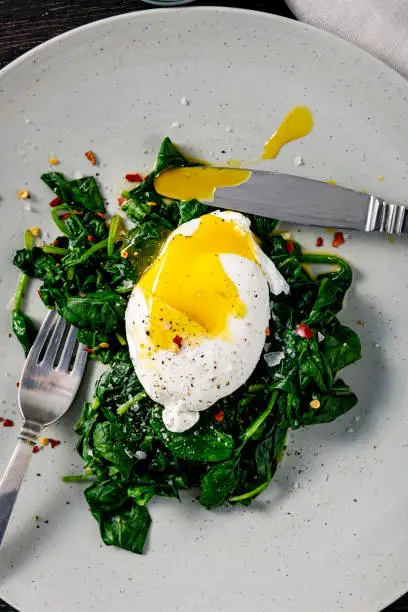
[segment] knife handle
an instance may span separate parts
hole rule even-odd
[[[371,195],[370,199],[368,212],[366,222],[365,231],[372,231],[385,232],[389,234],[395,234],[399,235],[404,233],[408,233],[408,229],[406,222],[405,224],[407,208],[402,205],[391,204],[386,202],[382,199]]]

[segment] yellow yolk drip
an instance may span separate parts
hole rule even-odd
[[[192,235],[186,236],[178,234],[171,238],[157,259],[141,278],[138,284],[144,294],[149,310],[149,337],[155,349],[175,349],[175,336],[181,338],[183,344],[194,343],[195,339],[206,337],[211,338],[218,337],[229,339],[228,321],[230,317],[243,318],[246,313],[246,307],[240,298],[236,285],[226,273],[219,258],[219,254],[235,254],[257,262],[255,246],[252,236],[249,232],[242,232],[236,223],[211,215],[201,216],[199,225]]]
[[[296,106],[288,113],[277,130],[265,144],[263,153],[261,159],[272,159],[276,158],[281,148],[288,143],[292,141],[306,136],[313,130],[313,115],[309,108],[302,106]]]
[[[226,164],[230,167],[233,168],[241,168],[242,164],[242,161],[238,159],[229,159],[231,160],[227,160]]]
[[[198,166],[196,167],[186,167],[165,171],[154,179],[154,185],[155,189],[160,195],[179,200],[187,200],[194,199],[211,201],[217,188],[238,186],[248,180],[251,176],[251,172],[247,170],[220,168],[208,166]]]

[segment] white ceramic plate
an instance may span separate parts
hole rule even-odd
[[[408,458],[407,361],[408,247],[403,239],[392,245],[385,236],[352,235],[340,252],[353,263],[357,276],[342,319],[357,328],[357,319],[366,321],[360,329],[365,358],[346,375],[362,400],[355,410],[335,423],[298,432],[292,439],[299,454],[290,449],[273,484],[250,508],[207,511],[196,504],[160,499],[152,504],[153,526],[147,555],[142,557],[102,545],[82,494],[82,485],[62,485],[60,477],[79,468],[72,426],[80,410],[73,411],[52,433],[66,443],[35,455],[1,553],[1,595],[24,612],[112,610],[232,611],[376,611],[408,589],[408,483],[405,472]],[[100,175],[112,203],[124,172],[151,168],[161,138],[167,134],[199,154],[218,161],[233,157],[253,159],[285,113],[297,103],[308,104],[315,114],[316,126],[311,136],[286,147],[277,160],[264,166],[323,179],[333,178],[344,185],[368,190],[400,203],[407,197],[408,85],[402,78],[360,50],[318,30],[268,15],[234,10],[197,8],[131,14],[96,23],[55,39],[17,60],[1,73],[0,230],[0,273],[3,314],[0,318],[0,367],[2,404],[0,414],[19,420],[16,404],[16,384],[23,362],[22,352],[9,332],[6,304],[15,287],[17,275],[10,263],[11,252],[22,244],[24,227],[35,225],[50,229],[48,201],[50,194],[38,179],[52,153],[62,161],[61,169],[68,173],[93,171],[83,152],[93,148],[101,159]],[[0,428],[0,468],[4,468],[13,447],[18,428]],[[15,193],[26,185],[33,194],[32,212],[27,212]],[[311,246],[320,231],[304,229],[297,237]],[[29,308],[39,319],[43,314],[37,298]],[[306,165],[296,169],[292,160],[301,154]],[[184,95],[191,102],[187,107],[179,103]]]

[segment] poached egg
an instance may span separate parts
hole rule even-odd
[[[198,422],[200,413],[244,384],[255,368],[260,358],[265,341],[270,316],[269,291],[276,295],[290,290],[288,285],[271,260],[264,254],[250,228],[250,221],[238,212],[216,211],[183,224],[170,234],[155,261],[133,289],[126,312],[126,331],[130,354],[137,374],[148,395],[163,407],[162,417],[167,429],[174,432],[184,432]]]

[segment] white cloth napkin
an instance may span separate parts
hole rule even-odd
[[[287,4],[297,18],[308,23],[329,31],[360,46],[378,57],[408,78],[408,0],[286,0]]]

